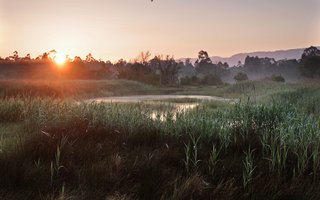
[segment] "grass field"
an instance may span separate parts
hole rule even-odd
[[[17,97],[25,96],[30,97],[39,97],[43,98],[47,97],[64,99],[69,98],[74,98],[78,99],[99,97],[112,96],[117,96],[137,94],[155,94],[160,93],[157,88],[137,82],[133,81],[123,80],[76,80],[72,81],[56,80],[0,80],[0,98]]]
[[[45,82],[15,82],[5,81],[0,83],[0,199],[154,199],[320,199],[320,193],[320,93],[320,84],[282,84],[270,82],[247,82],[220,87],[184,88],[157,88],[129,81],[76,81],[59,83]],[[197,108],[176,114],[169,106],[160,109],[165,112],[165,120],[155,119],[150,115],[157,108],[143,103],[126,104],[94,103],[75,103],[74,99],[79,99],[103,96],[137,94],[190,94],[213,95],[224,97],[241,98],[238,103],[230,104],[219,102],[201,102]],[[176,99],[170,103],[195,103],[194,99]]]

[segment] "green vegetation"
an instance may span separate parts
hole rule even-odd
[[[139,82],[126,80],[57,80],[2,80],[0,83],[0,98],[15,97],[48,97],[64,99],[66,98],[77,99],[85,99],[98,97],[119,96],[136,95],[169,94],[198,95],[205,95],[232,98],[237,98],[249,96],[257,96],[264,95],[269,96],[274,93],[286,90],[293,90],[302,86],[297,84],[285,84],[268,81],[246,81],[237,83],[231,85],[227,84],[219,86],[192,86],[170,87],[157,87],[144,84]],[[308,85],[313,85],[313,83],[309,83]]]
[[[234,76],[234,80],[238,82],[245,81],[249,80],[248,79],[248,77],[246,73],[240,72],[238,73]]]
[[[161,92],[155,87],[138,82],[134,81],[124,80],[76,80],[72,81],[68,80],[2,80],[0,83],[0,98],[15,97],[27,96],[28,97],[42,97],[65,98],[76,98],[78,99],[89,98],[111,96],[118,96],[138,94],[157,94]]]
[[[265,81],[246,81],[240,82],[233,84],[227,84],[219,86],[210,86],[188,87],[183,87],[175,91],[170,92],[175,94],[190,95],[203,95],[216,96],[230,98],[241,98],[248,99],[246,98],[257,99],[264,99],[268,96],[268,101],[275,93],[282,93],[286,91],[294,91],[298,88],[302,88],[305,87],[301,84],[285,84],[267,80]],[[315,83],[306,83],[306,87],[311,86]]]
[[[279,82],[285,82],[285,79],[280,75],[274,75],[271,77],[272,81]]]
[[[320,65],[320,50],[313,46],[309,47],[310,48],[305,49],[301,57],[301,62],[300,69],[303,75],[307,77],[313,78],[318,77],[320,76],[320,69],[319,71]]]
[[[150,52],[141,52],[138,57],[129,61],[121,59],[115,63],[95,59],[90,52],[83,61],[80,56],[75,56],[74,59],[68,58],[62,66],[58,66],[54,58],[58,53],[54,50],[44,53],[35,58],[31,58],[29,53],[26,57],[20,57],[17,51],[14,51],[12,55],[5,58],[0,58],[0,79],[29,79],[40,80],[47,79],[54,80],[58,79],[63,80],[95,80],[118,79],[125,79],[155,86],[167,87],[196,86],[200,85],[205,87],[216,85],[220,86],[224,84],[223,81],[230,83],[233,78],[236,82],[247,81],[249,77],[254,80],[267,79],[279,82],[293,82],[302,81],[306,78],[318,78],[320,75],[320,50],[312,46],[303,51],[300,59],[289,59],[277,60],[273,58],[266,57],[260,58],[256,56],[247,56],[242,65],[241,61],[235,66],[231,66],[225,62],[213,62],[210,57],[208,52],[203,50],[199,51],[197,60],[193,63],[191,59],[187,59],[178,61],[171,56],[158,55],[152,56]]]
[[[194,99],[170,99],[171,103],[201,103],[197,108],[182,112],[177,112],[168,105],[155,105],[140,103],[82,103],[64,99],[57,95],[34,95],[50,89],[39,90],[42,84],[36,85],[34,90],[28,90],[29,86],[9,84],[12,88],[1,86],[0,115],[0,199],[262,199],[320,199],[320,192],[320,130],[319,124],[320,118],[320,86],[316,84],[287,84],[272,82],[255,82],[249,81],[220,87],[186,88],[169,89],[170,93],[208,94],[241,98],[239,102],[233,104],[215,101],[207,101],[199,102]],[[120,84],[130,88],[119,88],[109,91],[121,94],[130,90],[131,94],[138,93],[163,93],[168,92],[165,88],[161,90],[145,85],[139,85],[135,82],[95,81],[87,81],[63,82],[75,88],[75,93],[69,93],[79,98],[95,92],[103,96],[108,89],[99,90]],[[163,118],[152,118],[154,111],[163,112]],[[38,91],[39,93],[24,93],[18,94],[22,91]]]

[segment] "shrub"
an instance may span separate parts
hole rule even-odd
[[[199,78],[196,76],[188,77],[190,76],[184,76],[186,77],[182,77],[180,80],[180,84],[183,85],[197,85],[199,82]]]
[[[234,76],[234,80],[238,82],[244,81],[248,80],[248,77],[246,73],[240,72]]]
[[[271,77],[272,81],[279,82],[285,82],[285,78],[283,76],[279,75],[274,75]]]
[[[219,85],[223,84],[222,80],[221,79],[218,75],[211,74],[207,74],[209,75],[204,76],[202,80],[201,79],[200,84],[207,85]]]

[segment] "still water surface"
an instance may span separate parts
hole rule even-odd
[[[171,108],[169,112],[174,115],[170,117],[174,120],[176,119],[176,114],[188,111],[193,109],[200,105],[201,102],[206,101],[217,101],[233,103],[233,99],[229,99],[221,97],[214,96],[192,95],[137,95],[133,96],[116,96],[97,98],[91,99],[87,101],[94,102],[117,103],[145,103],[150,104],[157,105],[169,104]],[[168,110],[163,110],[155,109],[150,115],[151,118],[155,120],[158,119],[163,121],[167,119]]]

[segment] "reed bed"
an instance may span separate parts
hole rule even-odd
[[[24,97],[4,98],[0,101],[1,150],[0,155],[0,198],[5,199],[168,199],[320,199],[320,140],[319,113],[313,104],[319,100],[317,95],[312,95],[313,100],[302,102],[295,93],[287,92],[280,95],[275,95],[270,102],[259,103],[250,101],[241,101],[236,104],[209,110],[205,103],[190,111],[177,113],[169,109],[165,112],[164,119],[151,118],[151,114],[155,110],[149,105],[141,104],[84,103],[48,98],[28,98]],[[316,94],[317,89],[300,94],[306,95]],[[7,139],[9,131],[12,139]]]

